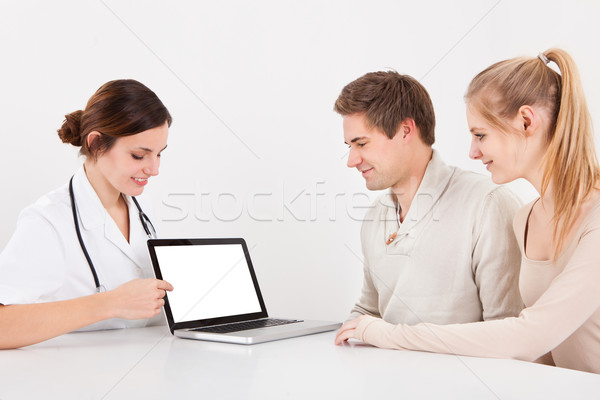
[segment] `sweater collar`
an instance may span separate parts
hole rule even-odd
[[[421,220],[426,215],[430,213],[448,187],[451,178],[456,168],[446,165],[437,151],[433,150],[431,159],[428,164],[421,182],[399,231],[402,232],[410,229]],[[397,221],[397,203],[391,189],[387,193],[382,199],[382,205],[387,208],[385,221]]]

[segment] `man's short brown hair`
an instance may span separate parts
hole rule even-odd
[[[425,144],[431,146],[434,142],[435,116],[432,103],[429,95],[425,88],[415,79],[407,75],[402,75],[394,71],[381,71],[368,73],[345,86],[335,103],[334,110],[343,116],[358,113],[364,113],[369,128],[376,127],[385,133],[390,139],[394,137],[402,121],[408,118],[413,119],[420,132],[421,138]]]

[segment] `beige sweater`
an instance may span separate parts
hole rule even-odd
[[[447,165],[443,162],[438,153],[434,151],[414,199],[402,224],[398,224],[396,205],[389,192],[381,195],[365,216],[361,232],[361,240],[364,259],[364,280],[361,295],[352,311],[350,320],[364,314],[382,318],[393,324],[403,323],[412,325],[422,322],[441,324],[462,323],[517,316],[523,307],[518,288],[519,267],[521,260],[518,246],[513,234],[512,221],[521,204],[508,189],[494,185],[488,177]],[[398,234],[393,242],[386,244],[386,240],[394,233]]]
[[[554,262],[530,260],[523,256],[520,277],[520,291],[527,307],[518,316],[501,320],[449,325],[444,326],[424,323],[413,326],[403,325],[393,325],[376,318],[369,317],[361,321],[355,332],[355,338],[380,347],[416,350],[484,357],[511,358],[531,361],[550,351],[557,366],[591,372],[600,373],[600,199],[592,208],[571,242]],[[519,211],[514,222],[514,228],[522,254],[526,224],[533,202]]]

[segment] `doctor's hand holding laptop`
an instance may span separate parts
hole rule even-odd
[[[166,295],[164,309],[171,334],[183,338],[244,344],[252,344],[335,330],[342,324],[333,322],[269,318],[245,241],[239,237],[231,239],[149,239],[148,246],[156,278],[165,280],[171,283],[175,289]]]

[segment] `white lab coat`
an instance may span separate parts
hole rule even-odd
[[[24,209],[19,216],[15,232],[0,256],[0,305],[38,303],[70,299],[97,293],[93,276],[78,241],[73,220],[68,183],[39,199],[36,203]],[[148,238],[140,221],[138,211],[131,198],[127,196],[130,224],[130,239],[129,244],[104,207],[88,180],[83,167],[73,177],[73,187],[82,238],[94,265],[101,285],[109,291],[132,279],[154,277],[146,243]],[[160,323],[162,316],[160,315],[150,320],[135,320],[111,319],[88,326],[85,330],[137,327]],[[148,208],[142,198],[137,198],[143,211],[148,214]]]

